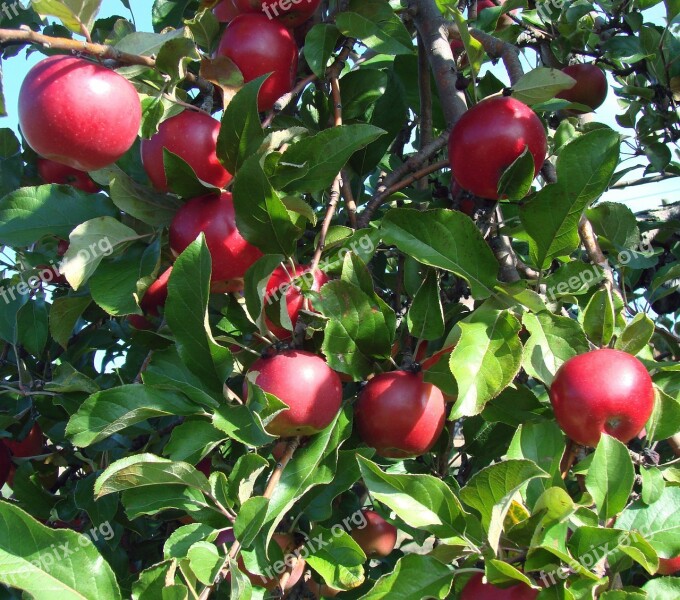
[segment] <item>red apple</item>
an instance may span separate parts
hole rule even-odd
[[[36,422],[29,432],[23,440],[18,441],[7,439],[3,440],[5,445],[15,457],[25,458],[32,457],[42,454],[45,438],[43,433],[39,425]]]
[[[397,540],[397,528],[393,525],[389,523],[375,511],[365,509],[361,511],[366,521],[366,525],[362,528],[354,528],[351,532],[351,536],[361,548],[368,558],[375,557],[386,557],[394,550]]]
[[[203,231],[212,259],[212,281],[224,281],[236,278],[242,278],[247,270],[262,254],[259,249],[247,242],[241,235],[236,227],[234,206],[231,193],[224,192],[220,195],[207,195],[190,200],[177,211],[170,226],[169,238],[172,251],[178,255],[198,237],[199,233]]]
[[[150,330],[155,329],[153,325],[148,319],[141,315],[131,314],[126,317],[127,320],[134,329],[141,330]]]
[[[234,19],[228,26],[219,44],[217,55],[229,57],[242,72],[246,83],[265,74],[271,73],[260,89],[258,100],[259,111],[269,110],[280,97],[292,90],[296,76],[298,60],[298,48],[291,34],[280,22],[271,20],[262,14],[243,14]]]
[[[596,446],[603,431],[627,444],[645,425],[653,410],[655,396],[652,381],[644,365],[635,357],[622,351],[604,348],[576,356],[568,360],[560,367],[550,388],[550,398],[557,422],[565,433],[575,442],[587,446]]]
[[[494,97],[482,101],[464,113],[452,129],[449,139],[449,159],[455,180],[461,187],[478,196],[494,200],[500,198],[497,191],[498,183],[503,173],[524,151],[527,146],[534,159],[534,176],[538,173],[544,162],[547,152],[547,142],[543,125],[535,113],[526,105],[512,97]]]
[[[236,278],[225,281],[215,281],[211,282],[210,292],[215,294],[236,293],[242,292],[244,288],[244,278]]]
[[[2,488],[8,479],[9,473],[13,466],[12,464],[10,452],[9,451],[2,440],[0,440],[0,489]]]
[[[271,434],[280,437],[307,436],[312,435],[322,430],[332,422],[339,410],[342,402],[342,385],[338,374],[330,368],[322,358],[309,352],[298,350],[286,350],[273,356],[258,359],[250,368],[248,373],[252,381],[266,392],[273,394],[289,406],[289,410],[281,412],[267,425],[266,430]],[[244,381],[244,396],[247,396],[247,383]]]
[[[206,456],[196,465],[196,469],[203,473],[207,477],[209,478],[212,471],[212,462],[210,456]]]
[[[48,159],[37,158],[37,170],[39,175],[46,183],[57,184],[67,184],[79,189],[88,193],[97,193],[100,188],[89,176],[86,172],[68,166]]]
[[[680,556],[672,558],[659,558],[659,566],[656,574],[663,575],[672,575],[679,571],[680,571]]]
[[[288,27],[295,27],[307,21],[316,11],[320,4],[320,0],[233,0],[234,5],[242,13],[263,13],[269,20],[277,19]]]
[[[300,312],[303,308],[305,300],[300,285],[302,278],[307,283],[313,280],[308,289],[318,292],[329,279],[325,273],[317,269],[313,276],[306,266],[298,265],[294,274],[290,272],[290,267],[279,266],[272,274],[267,284],[264,297],[265,309],[268,304],[278,303],[282,295],[284,296],[288,314],[294,329]],[[281,340],[290,339],[292,332],[272,322],[266,315],[265,322],[269,330]]]
[[[145,314],[155,316],[159,316],[159,308],[163,307],[167,299],[168,291],[168,283],[173,267],[169,267],[148,287],[140,302],[140,307]]]
[[[278,586],[280,582],[280,578],[286,570],[285,567],[279,572],[274,572],[272,577],[254,574],[248,571],[245,567],[243,559],[240,555],[237,561],[240,570],[250,579],[252,584],[272,590]],[[274,533],[272,538],[279,546],[284,553],[284,563],[287,557],[290,562],[294,556],[295,546],[294,539],[290,534]],[[291,574],[284,586],[284,591],[290,590],[300,579],[304,572],[306,564],[304,559],[299,557],[292,569]],[[226,544],[227,550],[235,540],[233,529],[222,530],[214,542],[219,547]],[[230,580],[229,574],[226,580]]]
[[[562,72],[573,78],[576,82],[571,88],[565,89],[559,92],[556,97],[575,103],[583,104],[594,110],[603,104],[608,92],[608,86],[605,73],[598,67],[593,64],[590,63],[586,64],[576,64],[568,66],[562,69]],[[574,113],[581,114],[586,111],[578,110],[573,110]]]
[[[30,70],[23,82],[19,96],[19,121],[23,134],[31,148],[41,156],[83,171],[100,169],[117,161],[135,142],[141,121],[141,106],[137,92],[130,82],[115,72],[97,63],[71,56],[52,56],[41,61]]]
[[[531,588],[526,584],[522,582],[506,588],[501,588],[487,583],[483,583],[483,573],[477,573],[467,582],[460,595],[460,600],[534,600],[540,591]]]
[[[141,157],[144,168],[154,187],[161,191],[168,191],[168,185],[163,162],[164,148],[177,155],[190,165],[200,180],[223,189],[231,180],[232,176],[222,165],[216,155],[217,140],[220,128],[220,122],[204,113],[190,110],[186,110],[181,113],[168,119],[159,125],[158,132],[149,139],[143,139],[141,143]]]
[[[424,382],[421,375],[402,371],[396,371],[377,375],[371,379],[361,392],[355,408],[355,421],[360,437],[366,444],[376,449],[380,456],[392,458],[402,458],[420,455],[430,450],[437,440],[443,429],[446,415],[445,401],[441,390],[432,384]]]
[[[228,23],[241,13],[237,7],[234,4],[233,0],[223,0],[213,8],[213,12],[218,21],[224,23]]]

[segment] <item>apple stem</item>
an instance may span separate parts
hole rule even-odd
[[[568,477],[569,472],[574,464],[578,454],[579,445],[574,442],[569,438],[565,450],[560,466],[560,470],[562,479],[564,480]]]

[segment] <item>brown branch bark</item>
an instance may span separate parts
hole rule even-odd
[[[11,42],[15,42],[23,44],[37,44],[52,49],[83,53],[97,58],[113,60],[117,62],[129,65],[139,65],[151,68],[156,68],[156,61],[150,57],[123,52],[111,46],[107,45],[64,38],[51,37],[28,29],[0,29],[0,44]],[[185,81],[207,93],[212,93],[213,87],[210,82],[191,73],[187,73]]]

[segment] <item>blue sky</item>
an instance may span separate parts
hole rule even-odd
[[[657,206],[664,200],[670,201],[680,199],[680,179],[676,178],[658,183],[607,192],[602,199],[611,201],[624,202],[634,210],[640,210]],[[4,77],[3,78],[8,117],[0,118],[0,127],[10,127],[17,130],[17,98],[20,84],[29,68],[42,58],[42,54],[34,53],[27,59],[23,52],[22,55],[3,62]],[[604,105],[597,110],[595,117],[597,121],[605,123],[616,129],[620,129],[615,120],[615,115],[621,111],[615,95],[611,90]],[[142,2],[136,1],[130,3],[133,9],[138,31],[152,31],[151,20],[151,2]],[[104,0],[99,16],[106,17],[118,14],[130,19],[129,13],[120,0]],[[645,20],[662,24],[665,12],[664,5],[662,3],[645,12]],[[638,173],[634,172],[626,175],[626,181],[634,178]],[[632,136],[632,131],[620,130]],[[532,67],[527,64],[527,69]]]

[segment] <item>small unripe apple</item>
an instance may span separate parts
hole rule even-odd
[[[148,287],[140,302],[140,307],[144,313],[153,316],[158,316],[160,308],[164,306],[167,299],[168,291],[168,283],[173,267],[169,267]]]
[[[220,122],[204,113],[191,110],[186,110],[161,123],[157,132],[149,139],[143,139],[140,146],[142,164],[154,187],[161,191],[168,191],[168,184],[164,167],[164,148],[180,157],[192,168],[199,179],[222,189],[231,181],[232,177],[219,161],[216,154],[217,140],[220,128]]]
[[[417,456],[429,451],[436,442],[444,427],[446,412],[445,400],[440,389],[434,385],[423,381],[421,374],[415,374],[403,371],[378,374],[371,379],[361,392],[355,408],[355,423],[361,439],[368,445],[376,449],[379,455],[390,458],[401,458]]]
[[[547,139],[542,123],[536,114],[525,104],[511,97],[493,97],[482,101],[465,112],[454,126],[450,134],[448,148],[452,175],[461,187],[477,196],[494,200],[499,199],[498,190],[498,183],[505,170],[528,148],[534,160],[534,177],[543,165],[547,152]]]
[[[246,83],[268,73],[272,73],[263,83],[258,96],[258,110],[263,111],[271,109],[279,98],[292,90],[297,72],[298,60],[298,49],[292,34],[278,21],[269,19],[263,14],[241,14],[228,25],[217,50],[217,56],[226,56],[234,62],[241,72]]]
[[[249,378],[266,392],[273,394],[289,406],[289,410],[282,411],[267,425],[266,430],[272,435],[280,437],[309,436],[321,431],[331,423],[340,409],[342,401],[342,386],[339,376],[321,357],[305,351],[297,350],[286,350],[272,356],[259,359],[249,369]],[[247,396],[247,382],[244,382],[244,396]]]
[[[115,72],[95,62],[68,56],[50,56],[32,67],[23,82],[19,96],[19,122],[24,136],[30,147],[42,157],[85,171],[100,169],[113,163],[123,156],[135,141],[141,121],[141,106],[137,92],[130,82]]]
[[[659,566],[656,574],[663,575],[672,575],[679,571],[680,571],[680,556],[672,558],[659,558]]]
[[[570,88],[562,90],[555,97],[575,103],[583,104],[594,110],[603,104],[606,98],[608,90],[608,86],[606,77],[602,69],[593,64],[590,63],[586,64],[574,64],[563,68],[562,72],[574,79],[576,83]],[[572,110],[577,114],[581,114],[585,111],[579,110]]]
[[[212,281],[224,281],[237,278],[243,278],[247,270],[262,254],[260,250],[246,241],[241,235],[236,226],[235,211],[231,193],[224,192],[220,195],[207,195],[189,200],[176,213],[170,226],[169,239],[172,250],[177,256],[185,249],[203,232],[212,260]]]
[[[316,11],[320,4],[320,0],[292,0],[288,1],[276,0],[233,0],[235,6],[242,13],[262,13],[269,19],[277,19],[283,23],[286,27],[295,27],[307,21]]]
[[[97,193],[100,188],[89,176],[86,172],[71,167],[45,158],[37,158],[37,170],[40,177],[48,184],[64,184],[72,186],[88,193]]]
[[[304,279],[308,282],[312,280],[311,285],[308,289],[318,292],[323,285],[330,280],[324,272],[317,269],[313,276],[306,266],[298,265],[292,274],[290,267],[279,266],[272,274],[267,284],[264,296],[263,303],[266,309],[267,305],[275,302],[278,307],[278,302],[285,294],[285,301],[288,314],[294,329],[300,312],[304,306],[305,299],[300,286],[300,279]],[[274,323],[265,314],[265,322],[269,330],[280,340],[286,340],[292,336],[292,332]]]
[[[386,557],[394,550],[397,540],[397,528],[393,525],[389,523],[380,515],[374,511],[366,509],[361,511],[366,521],[366,525],[362,528],[354,528],[351,532],[351,536],[361,548],[368,558],[375,557]]]
[[[550,398],[557,422],[568,437],[578,444],[593,447],[597,445],[603,431],[626,444],[641,431],[653,411],[655,394],[651,378],[643,364],[634,356],[618,350],[603,348],[572,357],[560,367],[550,388]]]
[[[463,589],[460,596],[460,600],[534,600],[537,596],[539,591],[532,588],[522,582],[512,586],[504,588],[497,587],[488,583],[483,583],[483,573],[477,573],[471,577]]]

